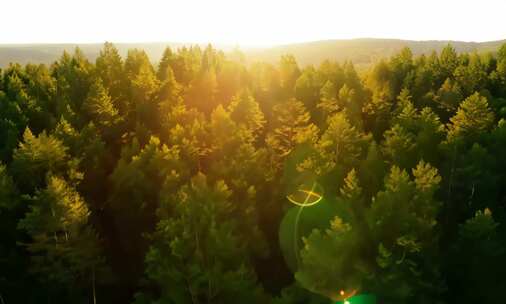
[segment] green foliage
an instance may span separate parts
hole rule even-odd
[[[46,189],[37,191],[31,199],[29,209],[24,218],[19,221],[18,228],[26,231],[31,240],[24,244],[32,256],[33,265],[30,270],[40,276],[40,279],[49,284],[59,284],[67,287],[70,293],[75,292],[74,288],[78,289],[91,288],[96,279],[103,280],[107,275],[104,263],[105,261],[101,256],[101,250],[97,235],[89,225],[88,220],[90,212],[82,198],[72,187],[59,177],[49,176]]]
[[[160,121],[162,124],[164,120],[164,116],[168,112],[174,107],[182,100],[181,95],[182,88],[180,84],[176,80],[172,70],[169,65],[165,74],[164,79],[161,83],[160,90],[158,94],[159,105],[158,109],[160,112]]]
[[[505,256],[506,249],[498,234],[498,224],[492,216],[492,212],[488,208],[483,211],[477,211],[474,217],[469,219],[459,227],[459,234],[458,241],[452,251],[454,260],[449,262],[450,269],[454,271],[451,276],[451,287],[461,289],[461,294],[460,292],[455,299],[468,302],[479,301],[485,301],[489,303],[501,303],[505,301],[505,296],[501,288],[505,284],[504,275],[505,269],[497,266]],[[469,289],[463,288],[468,284],[467,280],[473,281],[473,288]],[[455,275],[457,273],[461,274],[459,276]]]
[[[65,52],[64,53],[60,60],[54,63],[51,68],[51,73],[56,80],[56,97],[57,107],[59,107],[57,117],[63,115],[67,115],[66,119],[72,122],[75,118],[73,113],[80,110],[83,103],[87,95],[91,82],[94,67],[86,58],[80,49],[76,48],[72,56]]]
[[[393,302],[402,302],[408,299],[418,302],[422,302],[431,297],[436,297],[441,290],[441,280],[439,276],[438,264],[432,257],[437,246],[437,236],[435,228],[437,214],[440,204],[433,198],[433,194],[438,187],[441,180],[436,169],[421,161],[413,171],[414,182],[405,171],[393,166],[385,181],[385,190],[378,193],[371,205],[371,209],[367,217],[374,242],[378,245],[376,261],[378,270],[373,279],[376,293]]]
[[[112,43],[106,42],[104,46],[96,60],[96,72],[101,80],[105,88],[111,94],[111,98],[123,113],[126,112],[125,104],[120,104],[120,99],[124,98],[125,92],[123,90],[126,79],[123,65],[123,61],[116,47]]]
[[[338,206],[332,201],[325,199],[323,199],[320,203],[310,208],[293,207],[288,210],[280,223],[279,234],[279,243],[285,260],[289,268],[295,273],[301,265],[300,251],[304,246],[304,242],[301,240],[302,236],[310,234],[312,230],[316,228],[323,229],[327,228],[329,222],[337,214],[341,213],[340,206]]]
[[[100,79],[97,79],[97,81],[93,83],[90,89],[87,97],[83,105],[84,110],[89,116],[93,121],[104,129],[112,127],[118,122],[118,111],[115,107],[110,96],[107,91],[104,87]]]
[[[14,152],[12,166],[13,175],[17,178],[19,189],[25,193],[31,193],[38,188],[43,186],[48,174],[66,175],[73,180],[78,180],[82,177],[80,173],[76,171],[76,161],[71,159],[67,152],[68,148],[59,140],[52,135],[48,135],[44,132],[36,136],[27,128],[23,135],[23,141]]]
[[[475,93],[464,100],[456,113],[450,120],[451,124],[448,136],[450,140],[469,137],[471,140],[481,133],[485,132],[490,129],[494,121],[494,115],[489,106],[486,97],[482,96],[478,93]]]
[[[121,212],[125,212],[129,213],[134,217],[140,211],[145,208],[156,209],[158,190],[162,185],[168,183],[177,184],[181,175],[185,173],[181,163],[179,163],[179,152],[177,147],[170,148],[160,142],[158,138],[152,137],[147,145],[140,149],[138,141],[134,140],[130,146],[126,146],[122,151],[121,156],[115,168],[110,177],[112,182],[112,187],[109,198],[114,208]],[[129,205],[125,206],[124,201],[129,201]]]
[[[327,81],[320,91],[321,101],[318,103],[317,107],[321,109],[324,117],[325,117],[339,110],[339,107],[337,101],[337,90],[335,86],[331,81]]]
[[[339,290],[345,290],[345,292],[351,292],[361,287],[362,281],[368,274],[361,262],[356,251],[358,237],[354,233],[353,229],[349,224],[345,223],[338,216],[330,222],[330,228],[323,232],[315,229],[305,240],[305,247],[301,254],[303,266],[296,276],[297,281],[303,286],[311,291],[318,292],[332,299],[339,299]]]
[[[261,110],[258,104],[253,97],[250,92],[245,91],[238,94],[239,95],[234,96],[229,107],[230,115],[232,119],[250,132],[256,138],[262,130],[264,126],[265,122],[264,115]]]
[[[364,152],[366,146],[370,139],[370,136],[364,134],[349,122],[348,118],[345,112],[339,112],[328,118],[328,127],[323,133],[316,144],[318,155],[314,156],[317,164],[314,168],[318,174],[323,174],[336,168],[336,166],[342,167],[346,167],[355,165]]]
[[[318,130],[316,126],[310,122],[310,115],[306,110],[302,102],[292,99],[274,106],[275,120],[272,131],[268,133],[265,140],[267,147],[273,151],[274,162],[276,167],[281,165],[281,161],[298,145],[307,142],[312,142],[315,140]]]
[[[202,71],[196,78],[192,79],[189,85],[184,98],[185,98],[187,104],[198,109],[200,111],[206,114],[211,113],[218,105],[216,98],[218,87],[217,81],[216,74],[215,70],[211,69],[210,70]]]
[[[283,93],[282,93],[284,98],[288,97],[292,95],[295,88],[295,84],[301,73],[297,63],[295,57],[291,55],[286,55],[281,57],[279,64],[280,81],[280,85]]]
[[[301,74],[296,81],[294,89],[295,91],[295,97],[299,100],[303,102],[307,109],[314,110],[316,103],[319,99],[321,84],[316,70],[312,67],[307,67],[309,68],[304,69]]]
[[[410,154],[416,149],[416,146],[414,136],[403,129],[400,125],[396,124],[389,130],[384,133],[385,139],[382,145],[382,151],[384,155],[388,158],[391,164],[397,165],[403,168],[408,168],[411,166],[413,158]]]
[[[185,186],[174,196],[173,217],[161,219],[153,236],[153,243],[146,256],[146,273],[148,278],[153,281],[160,291],[160,302],[187,303],[234,303],[239,299],[248,303],[258,303],[263,297],[262,291],[257,287],[248,256],[247,245],[237,232],[238,220],[230,217],[236,207],[228,200],[231,194],[227,186],[222,181],[210,186],[202,173],[192,178],[191,184]]]
[[[0,73],[0,293],[5,303],[85,303],[92,302],[120,303],[160,303],[320,303],[343,300],[355,293],[374,293],[381,303],[502,303],[505,272],[505,193],[500,184],[506,179],[506,49],[506,44],[495,54],[463,53],[449,45],[437,53],[419,56],[417,50],[404,49],[366,69],[355,70],[353,63],[325,61],[316,66],[300,65],[291,54],[280,58],[278,66],[263,62],[246,62],[236,50],[229,56],[209,45],[166,49],[160,62],[155,64],[143,50],[130,50],[124,61],[115,45],[106,43],[93,64],[77,49],[73,54],[65,53],[52,66],[11,64]],[[314,197],[300,186],[314,183],[321,198],[314,206],[292,207],[286,196],[298,191]]]
[[[331,221],[326,230],[314,229],[304,240],[305,246],[301,251],[302,265],[296,274],[296,279],[304,287],[333,299],[339,299],[341,289],[346,294],[352,294],[358,290],[365,292],[372,292],[392,302],[402,302],[409,299],[419,301],[439,292],[440,279],[438,275],[438,265],[430,257],[437,246],[437,236],[435,227],[439,204],[433,197],[441,180],[436,169],[421,161],[413,171],[414,181],[410,178],[406,171],[394,166],[385,180],[384,190],[377,193],[370,204],[364,204],[362,189],[355,171],[351,170],[346,177],[337,203],[346,206],[351,213],[342,212]],[[371,254],[376,251],[375,259]],[[349,219],[344,221],[342,216]]]

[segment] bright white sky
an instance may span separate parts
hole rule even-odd
[[[290,0],[141,0],[2,0],[0,4],[2,28],[0,32],[0,43],[85,43],[109,41],[116,42],[143,42],[156,41],[179,42],[208,42],[257,46],[327,39],[341,39],[365,37],[422,40],[450,40],[481,41],[506,39],[506,0],[308,0],[304,1]]]

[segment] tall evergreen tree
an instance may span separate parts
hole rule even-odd
[[[43,190],[38,190],[32,198],[29,210],[19,224],[19,228],[25,230],[32,239],[26,244],[28,251],[32,253],[33,266],[30,270],[39,275],[44,282],[50,284],[58,284],[67,290],[69,299],[77,300],[81,297],[85,297],[96,302],[96,288],[97,282],[107,280],[110,275],[107,271],[101,252],[98,236],[91,227],[88,220],[90,213],[81,195],[61,178],[54,176],[48,176],[47,188]]]
[[[97,124],[103,128],[109,128],[115,125],[118,121],[118,111],[115,107],[110,96],[109,95],[107,89],[103,85],[101,80],[97,79],[92,85],[89,92],[87,97],[83,105],[84,111],[88,113],[89,117]]]
[[[257,284],[247,249],[247,240],[237,232],[238,220],[229,216],[236,207],[228,199],[231,193],[226,184],[219,182],[215,184],[209,184],[205,176],[201,173],[192,179],[190,184],[182,188],[174,198],[173,212],[176,216],[161,219],[153,236],[153,243],[146,257],[146,274],[149,280],[153,282],[159,291],[158,301],[168,301],[178,303],[236,303],[237,299],[250,303],[258,303],[265,300],[262,290]]]
[[[486,97],[482,96],[479,93],[475,93],[463,101],[455,115],[450,119],[451,125],[449,126],[448,137],[451,139],[470,137],[472,139],[481,133],[485,132],[490,129],[494,121],[494,115],[490,108]]]

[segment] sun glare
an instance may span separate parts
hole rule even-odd
[[[478,7],[474,1],[447,1],[427,0],[416,5],[412,2],[359,0],[351,1],[332,1],[316,0],[311,2],[282,0],[276,1],[259,0],[235,1],[224,0],[206,1],[170,1],[154,0],[141,2],[132,0],[118,1],[89,0],[85,2],[74,1],[70,6],[67,1],[57,0],[40,1],[30,0],[2,2],[2,11],[7,12],[23,11],[23,18],[31,22],[16,22],[19,14],[9,13],[2,15],[3,24],[16,24],[16,31],[1,31],[0,43],[67,42],[141,42],[156,41],[179,42],[208,42],[249,46],[260,46],[329,39],[344,39],[361,37],[384,38],[397,38],[418,40],[435,39],[470,40],[481,41],[502,39],[506,34],[502,14],[506,9],[506,1],[496,0],[483,0]],[[457,4],[459,11],[458,15],[452,12]]]

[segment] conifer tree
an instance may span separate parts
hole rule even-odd
[[[118,111],[115,107],[110,96],[109,95],[106,88],[103,85],[100,79],[97,79],[92,85],[89,92],[87,97],[83,105],[84,110],[88,113],[89,117],[98,125],[105,129],[114,126],[118,121]]]
[[[382,145],[382,151],[391,164],[399,166],[403,168],[410,168],[417,160],[412,158],[415,156],[413,154],[416,148],[415,138],[411,133],[407,132],[404,128],[397,124],[392,127],[384,133],[385,139]]]
[[[295,87],[296,82],[300,75],[300,70],[296,61],[295,57],[291,55],[286,55],[281,57],[279,64],[280,81],[280,85],[282,90],[282,98],[289,98],[293,94]]]
[[[174,66],[176,58],[175,59],[176,56],[170,47],[167,47],[164,51],[162,57],[158,66],[157,75],[158,80],[162,82],[163,82],[168,79],[169,75],[168,70],[172,71],[172,67]],[[170,76],[174,78],[174,75]]]
[[[122,113],[126,113],[125,94],[124,89],[125,87],[126,79],[123,67],[123,61],[116,47],[111,42],[106,42],[98,57],[97,57],[95,65],[97,73],[102,81],[103,85],[111,95],[111,98],[114,104]]]
[[[490,108],[486,97],[482,96],[478,93],[475,93],[463,101],[455,115],[450,120],[451,123],[449,127],[448,136],[449,140],[460,138],[470,137],[471,140],[480,134],[490,129],[494,121],[494,115]]]
[[[325,130],[316,144],[317,154],[316,158],[321,160],[317,167],[320,174],[331,171],[337,167],[341,168],[356,165],[359,159],[365,151],[365,146],[371,138],[362,133],[349,122],[345,112],[338,112],[328,118],[328,128]]]
[[[337,90],[335,86],[331,81],[327,81],[321,89],[320,93],[321,99],[317,106],[319,108],[320,108],[323,114],[323,117],[327,117],[339,110],[337,99]]]
[[[264,126],[265,122],[264,116],[258,104],[253,97],[249,91],[244,91],[234,96],[229,107],[230,114],[231,118],[238,124],[249,131],[250,131],[254,138],[258,137]]]
[[[47,188],[43,190],[38,190],[32,198],[29,210],[19,224],[19,228],[27,232],[31,239],[26,245],[28,250],[32,255],[33,266],[30,270],[40,276],[41,280],[49,284],[54,283],[65,286],[69,294],[77,296],[76,291],[81,292],[89,290],[86,294],[89,299],[96,298],[96,285],[99,280],[107,279],[108,275],[101,252],[99,241],[97,235],[89,225],[89,218],[90,212],[82,198],[65,180],[55,176],[48,176]]]
[[[239,221],[234,217],[230,216],[236,207],[228,200],[231,194],[226,184],[221,181],[211,185],[202,173],[194,177],[189,185],[183,187],[174,198],[174,217],[161,219],[153,236],[153,243],[146,257],[146,275],[160,291],[158,301],[167,301],[183,303],[236,303],[237,299],[247,303],[258,303],[265,300],[261,288],[257,285],[247,249],[247,241],[238,231]]]
[[[77,164],[75,160],[72,160],[68,154],[68,148],[59,140],[52,135],[48,135],[44,132],[36,136],[27,128],[23,135],[23,141],[14,152],[12,166],[12,172],[22,193],[32,193],[38,188],[44,186],[47,174],[51,174],[64,175],[76,181],[83,177],[77,170]]]
[[[280,161],[282,161],[298,144],[315,142],[318,130],[316,126],[310,122],[310,115],[306,110],[302,102],[292,99],[273,107],[276,119],[273,125],[273,130],[267,134],[266,141],[267,147],[273,151],[273,155],[277,164],[275,166],[277,167],[281,165]]]
[[[506,253],[506,249],[498,234],[499,225],[493,217],[491,210],[487,208],[482,211],[477,211],[475,215],[460,226],[458,231],[459,236],[458,241],[452,249],[452,260],[448,261],[452,270],[450,274],[450,287],[461,291],[455,295],[461,301],[486,301],[489,303],[502,303],[506,298],[501,290],[501,286],[505,283],[504,276],[505,269],[497,266]],[[463,286],[468,286],[472,284],[473,288],[469,289]]]
[[[317,103],[320,98],[319,94],[322,86],[321,82],[316,71],[314,67],[308,67],[302,71],[301,75],[296,80],[294,89],[295,93],[295,98],[303,102],[305,106],[310,112],[314,112]]]

